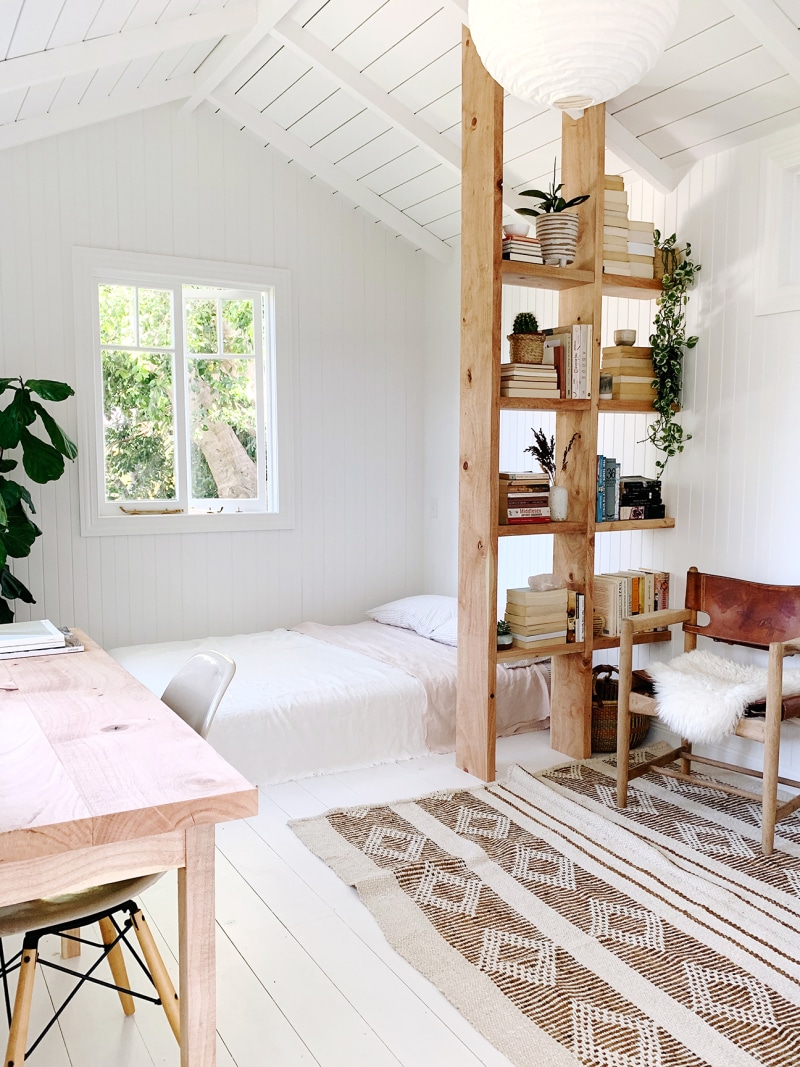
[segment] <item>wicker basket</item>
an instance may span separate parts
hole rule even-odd
[[[510,344],[510,357],[512,362],[535,364],[541,364],[543,360],[543,354],[544,334],[540,333],[522,334],[513,333],[507,336]]]
[[[618,673],[618,667],[610,665],[597,665],[592,670],[592,703],[591,746],[593,752],[610,752],[617,750],[617,715],[618,679],[612,676]],[[651,720],[649,716],[635,713],[630,714],[631,731],[631,747],[639,746],[645,739],[650,727]]]

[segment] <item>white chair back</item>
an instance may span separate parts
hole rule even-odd
[[[206,738],[220,702],[236,670],[235,662],[227,655],[214,651],[204,651],[193,655],[175,675],[164,690],[161,699],[202,737]]]

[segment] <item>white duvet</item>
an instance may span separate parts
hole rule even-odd
[[[160,695],[173,675],[197,650],[216,649],[231,656],[238,670],[221,703],[208,738],[215,749],[254,784],[265,785],[311,775],[452,750],[455,736],[455,650],[400,629],[371,622],[345,627],[328,627],[304,624],[320,637],[282,629],[258,633],[110,649],[110,654],[153,693]],[[500,734],[546,726],[549,709],[546,669],[534,667],[498,672],[498,725]],[[356,634],[365,654],[351,648]]]

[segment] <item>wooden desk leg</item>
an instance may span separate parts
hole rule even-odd
[[[214,825],[199,825],[186,830],[186,867],[178,869],[178,906],[179,932],[181,1067],[216,1067],[215,897],[214,892]]]

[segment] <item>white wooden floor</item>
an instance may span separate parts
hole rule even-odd
[[[477,1067],[509,1067],[509,1061],[490,1046],[429,983],[392,950],[353,889],[347,887],[300,843],[286,824],[289,819],[314,815],[333,807],[417,796],[441,788],[481,784],[455,767],[452,755],[430,757],[301,780],[262,790],[259,816],[217,828],[218,1064],[222,1067]],[[177,1047],[160,1008],[142,1003],[133,1017],[125,1018],[113,991],[85,986],[28,1062],[41,1067],[145,1067],[179,1064]],[[174,877],[166,876],[143,897],[144,907],[171,972],[176,977],[177,932]],[[565,759],[549,749],[549,733],[541,732],[501,740],[498,745],[498,779],[514,761],[536,770]],[[50,1003],[70,989],[69,978],[51,970],[37,977],[32,1031],[46,1019]],[[53,938],[42,944],[42,953],[58,959],[59,944]],[[0,1046],[6,1046],[5,1016],[0,1022]]]

